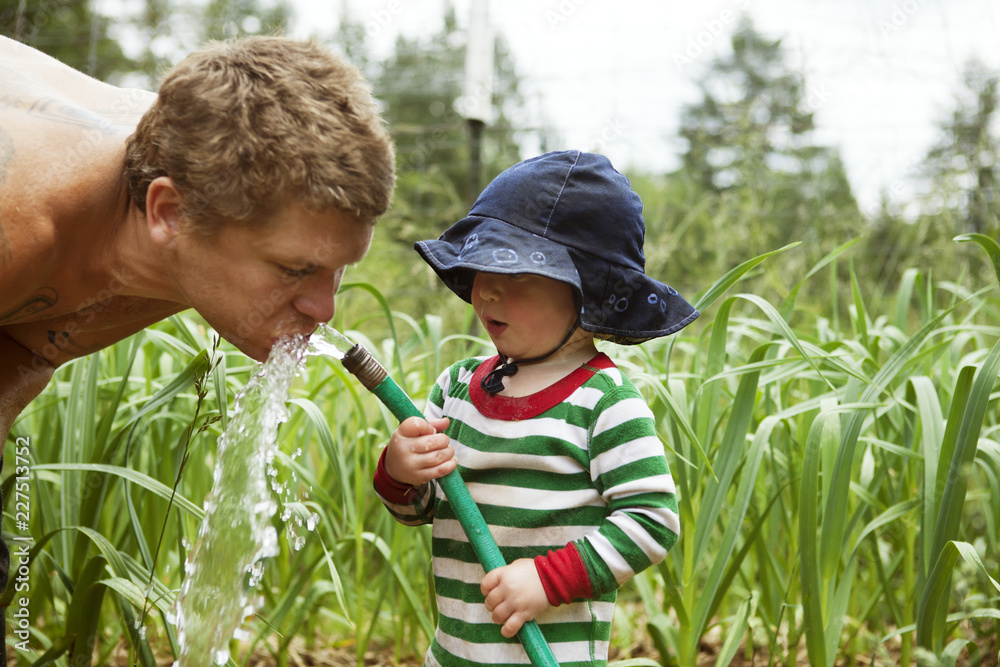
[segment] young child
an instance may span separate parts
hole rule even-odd
[[[424,665],[527,664],[527,655],[514,637],[525,621],[536,619],[560,665],[606,665],[616,589],[638,572],[662,560],[678,538],[679,526],[674,486],[651,413],[637,389],[594,344],[594,336],[626,345],[677,332],[699,315],[675,290],[644,275],[642,202],[604,156],[568,150],[523,161],[504,171],[484,190],[469,214],[436,240],[416,243],[417,251],[461,299],[470,302],[499,355],[459,361],[440,376],[430,394],[425,420],[410,418],[400,424],[383,453],[374,481],[376,491],[395,519],[410,526],[432,522],[433,573],[440,619]],[[485,574],[449,503],[434,480],[454,470],[458,466],[508,564]]]

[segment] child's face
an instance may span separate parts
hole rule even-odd
[[[477,315],[500,354],[515,359],[527,359],[549,353],[562,341],[576,320],[572,289],[569,284],[534,274],[499,274],[478,272],[475,277],[472,292],[472,304]]]

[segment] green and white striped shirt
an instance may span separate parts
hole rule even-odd
[[[679,528],[675,490],[651,411],[636,388],[603,353],[567,377],[533,396],[514,398],[489,395],[478,384],[497,360],[467,359],[452,366],[440,376],[430,394],[426,417],[450,417],[449,435],[457,455],[459,469],[507,562],[542,555],[572,543],[585,567],[595,597],[548,609],[536,619],[561,666],[606,665],[617,588],[643,569],[662,560],[678,538]],[[449,503],[435,481],[403,497],[376,487],[383,502],[397,520],[409,526],[433,522],[433,567],[439,622],[425,665],[448,667],[480,665],[522,665],[530,662],[517,640],[504,638],[486,610],[480,588],[484,572]]]

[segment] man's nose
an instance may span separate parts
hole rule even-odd
[[[293,307],[298,311],[318,323],[324,323],[330,321],[335,316],[335,296],[340,284],[339,276],[332,280],[306,280],[307,286],[293,301]]]

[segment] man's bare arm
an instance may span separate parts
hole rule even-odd
[[[37,357],[10,337],[0,328],[0,444],[5,442],[15,419],[28,404],[41,393],[51,378],[54,368],[46,361]]]

